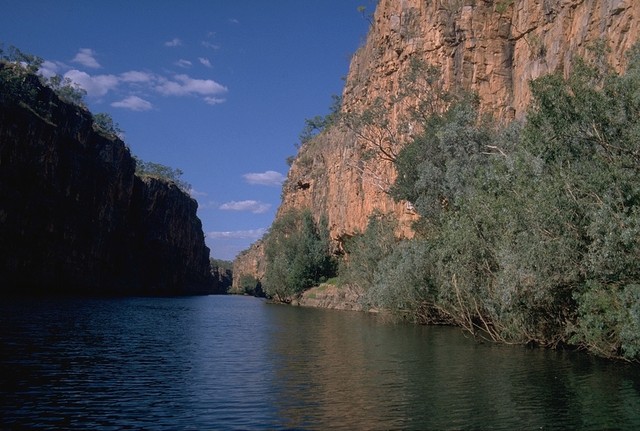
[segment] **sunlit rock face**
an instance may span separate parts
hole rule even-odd
[[[203,292],[210,289],[209,250],[205,245],[200,221],[196,215],[197,203],[173,184],[149,178],[141,179],[134,175],[135,163],[124,143],[114,136],[109,137],[94,130],[90,113],[76,106],[64,103],[49,89],[41,86],[33,75],[24,84],[37,93],[39,107],[35,109],[10,97],[0,98],[0,287],[5,294],[29,291],[50,292],[75,292],[95,294],[167,294]]]
[[[248,249],[237,256],[233,263],[233,278],[232,293],[243,293],[243,288],[241,285],[242,275],[246,275],[251,277],[256,280],[256,286],[258,280],[262,280],[264,276],[264,248],[261,241],[257,241]]]
[[[531,98],[529,81],[548,73],[569,71],[574,57],[587,55],[590,48],[604,40],[610,49],[606,57],[619,72],[625,65],[625,53],[638,39],[640,28],[640,1],[629,0],[380,0],[371,20],[372,24],[365,43],[353,56],[343,92],[342,113],[358,114],[378,103],[384,107],[384,121],[399,145],[418,129],[419,123],[411,124],[406,111],[417,102],[410,95],[399,101],[395,100],[402,92],[414,59],[435,67],[441,72],[440,85],[445,89],[463,88],[477,92],[481,110],[503,120],[523,117]],[[396,175],[392,161],[367,157],[367,142],[350,129],[333,128],[304,145],[292,165],[283,188],[283,198],[279,214],[294,208],[308,208],[318,217],[326,215],[332,237],[338,250],[343,239],[365,229],[370,215],[376,211],[394,215],[400,222],[399,235],[411,236],[410,224],[416,217],[410,203],[393,201],[387,192]],[[246,263],[251,260],[259,261],[263,256],[250,249],[242,258],[243,266],[250,272],[262,265]]]

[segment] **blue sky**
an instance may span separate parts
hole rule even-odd
[[[287,172],[286,158],[296,153],[295,145],[306,118],[326,114],[331,103],[331,95],[341,93],[351,56],[364,41],[369,24],[357,8],[363,5],[369,14],[375,7],[373,0],[211,0],[207,1],[119,0],[0,0],[0,40],[6,48],[11,45],[45,59],[44,73],[56,73],[70,78],[87,91],[86,101],[91,111],[109,113],[124,132],[124,139],[135,155],[147,161],[165,164],[184,171],[183,180],[193,185],[192,196],[200,202],[198,212],[212,257],[230,260],[262,235],[271,224],[280,201],[281,183]]]

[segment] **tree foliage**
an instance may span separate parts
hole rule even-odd
[[[0,72],[0,78],[3,82],[3,92],[5,97],[9,95],[20,98],[22,102],[39,111],[45,111],[49,107],[39,106],[38,94],[33,84],[28,82],[32,78],[37,77],[41,84],[52,89],[62,101],[86,108],[84,101],[86,91],[70,80],[57,74],[47,78],[39,73],[44,62],[42,58],[22,51],[14,46],[11,46],[5,51],[0,43],[0,62],[3,66]]]
[[[265,247],[266,269],[264,280],[264,289],[266,294],[280,301],[288,301],[302,291],[320,283],[335,275],[335,261],[331,255],[328,229],[324,219],[317,224],[309,210],[299,211],[293,210],[278,217],[270,229],[265,239]]]
[[[328,114],[323,116],[319,115],[313,116],[315,117],[305,119],[305,125],[299,136],[299,146],[302,146],[327,128],[335,124],[338,120],[340,116],[340,110],[342,102],[341,96],[336,95],[332,95],[332,103],[330,107],[330,111]]]
[[[173,168],[162,164],[151,162],[146,162],[135,156],[134,157],[136,164],[136,175],[143,177],[147,177],[156,178],[175,183],[184,192],[189,193],[191,189],[191,185],[183,180],[182,179],[183,171],[178,168]]]
[[[373,286],[375,274],[379,263],[392,252],[396,245],[395,230],[397,223],[391,216],[375,213],[370,217],[366,230],[362,233],[355,235],[347,240],[344,245],[347,257],[340,265],[340,274],[342,282],[355,286],[364,291],[368,290]]]
[[[534,101],[525,121],[504,126],[480,117],[474,97],[446,96],[442,104],[428,99],[426,106],[439,106],[445,109],[416,109],[415,118],[421,118],[422,131],[396,153],[397,180],[390,191],[395,199],[411,201],[421,217],[416,226],[416,238],[400,242],[384,236],[374,224],[347,248],[346,280],[365,285],[367,303],[417,321],[454,323],[481,337],[512,343],[535,343],[545,345],[575,345],[604,356],[640,361],[640,146],[640,47],[636,47],[629,53],[629,66],[624,74],[614,73],[602,59],[602,45],[587,58],[577,59],[567,79],[556,73],[531,82]]]
[[[46,85],[47,85],[54,90],[60,99],[68,103],[76,105],[85,108],[84,97],[86,96],[87,92],[76,84],[70,79],[56,74],[47,79],[42,77]]]
[[[94,123],[94,127],[101,132],[110,136],[115,136],[120,137],[123,133],[122,129],[119,126],[108,113],[98,113],[93,116]]]

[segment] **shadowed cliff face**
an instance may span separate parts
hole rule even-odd
[[[402,92],[414,60],[436,67],[441,73],[440,85],[445,89],[468,89],[478,93],[481,110],[504,120],[523,117],[531,97],[528,81],[557,70],[567,73],[575,56],[583,56],[593,44],[604,40],[611,50],[606,58],[620,71],[625,67],[625,53],[640,37],[640,2],[631,0],[379,0],[366,42],[353,57],[343,92],[342,112],[357,115],[379,103],[384,114],[381,120],[400,147],[419,124],[411,124],[406,110],[417,103],[416,94],[395,101]],[[370,215],[375,211],[394,215],[400,222],[400,235],[411,236],[410,224],[416,217],[409,202],[393,202],[387,191],[397,176],[392,161],[367,157],[367,140],[347,128],[333,127],[304,145],[293,164],[283,187],[283,199],[278,215],[295,208],[308,208],[318,217],[327,216],[331,236],[339,249],[342,239],[365,229]],[[253,276],[261,276],[251,270],[262,266],[248,262],[261,260],[261,255],[250,250],[240,258],[234,275],[239,278],[244,267]]]
[[[140,179],[134,175],[135,163],[122,140],[94,131],[90,112],[62,102],[50,89],[42,87],[34,76],[25,78],[25,87],[36,93],[37,107],[31,106],[5,93],[0,95],[0,282],[5,293],[29,289],[48,292],[75,291],[84,293],[157,294],[201,292],[210,289],[209,252],[205,245],[200,221],[196,215],[197,203],[174,185],[152,179]]]

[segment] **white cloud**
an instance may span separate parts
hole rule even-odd
[[[148,101],[141,98],[137,96],[130,96],[118,102],[114,102],[110,105],[114,107],[127,109],[135,111],[146,111],[152,109],[153,105]]]
[[[79,50],[79,51],[73,59],[72,61],[81,64],[86,67],[95,69],[102,67],[95,58],[95,52],[91,49],[87,48],[83,48]]]
[[[217,201],[210,200],[206,202],[204,202],[198,201],[198,210],[212,209],[213,208],[218,209],[220,205]],[[198,196],[190,195],[195,198]]]
[[[84,72],[74,69],[72,69],[65,73],[64,77],[69,79],[86,91],[89,96],[97,97],[102,96],[118,86],[119,81],[118,77],[111,75],[98,75],[92,76]]]
[[[232,18],[228,20],[230,21],[229,22],[232,24],[238,24],[241,22],[238,19]]]
[[[226,100],[227,99],[212,97],[205,97],[204,100],[207,104],[212,105],[220,104],[225,102]]]
[[[180,46],[182,45],[182,41],[178,38],[175,38],[171,40],[166,42],[165,43],[164,45],[168,47],[175,47]]]
[[[192,66],[192,62],[188,60],[183,59],[179,59],[175,64],[180,67],[183,68],[189,68]]]
[[[248,230],[230,231],[217,231],[209,232],[205,235],[209,238],[214,239],[258,239],[262,237],[266,232],[266,228],[261,228],[257,229]]]
[[[128,71],[120,74],[120,78],[123,82],[134,83],[144,83],[153,81],[156,77],[152,74],[147,72],[137,71]]]
[[[227,91],[227,88],[216,82],[212,80],[208,80],[196,79],[191,78],[186,75],[177,75],[175,78],[182,83],[184,89],[190,93],[196,93],[204,95],[212,95],[224,93]]]
[[[215,50],[217,50],[221,47],[220,46],[212,42],[208,41],[202,41],[202,45],[203,47]]]
[[[199,57],[199,62],[203,65],[209,68],[213,67],[209,59],[203,57]]]
[[[208,194],[205,192],[201,192],[192,188],[188,191],[190,196],[194,198],[199,197],[206,197]]]
[[[60,67],[59,63],[53,62],[46,60],[41,64],[39,71],[40,75],[41,75],[46,78],[50,78],[55,75],[58,74]]]
[[[161,83],[156,88],[157,91],[164,95],[171,96],[180,96],[196,94],[206,96],[212,96],[222,94],[227,92],[227,88],[212,80],[195,79],[183,74],[175,75],[173,81],[165,78],[161,79]]]
[[[249,211],[255,214],[259,214],[264,213],[270,209],[271,204],[261,202],[253,200],[246,200],[242,201],[231,201],[223,204],[218,208],[222,210],[239,211]]]
[[[278,186],[282,185],[285,179],[284,175],[278,172],[274,171],[268,171],[261,173],[248,173],[243,175],[243,176],[247,183],[255,185]]]
[[[136,96],[126,96],[133,94],[148,93],[153,91],[165,96],[197,96],[210,105],[216,105],[226,102],[225,95],[228,91],[227,87],[211,79],[197,79],[185,74],[178,74],[167,76],[147,71],[131,70],[116,74],[106,74],[94,75],[57,61],[44,61],[41,66],[39,72],[42,76],[49,78],[57,74],[62,74],[64,78],[68,78],[73,84],[86,91],[88,97],[98,98],[104,96],[111,91],[118,89],[120,93],[119,99],[109,101],[114,107],[141,111],[153,109],[152,101]],[[90,49],[82,49],[73,61],[82,63],[90,67],[94,52]],[[194,64],[187,60],[182,59],[177,63],[184,67],[190,67]],[[210,68],[211,64],[207,58],[201,57],[197,61]],[[95,62],[93,66],[101,67]]]

